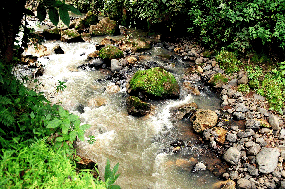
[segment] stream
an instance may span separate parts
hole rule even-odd
[[[38,59],[44,67],[44,74],[38,78],[36,83],[32,82],[25,84],[31,88],[37,86],[37,90],[42,92],[53,103],[60,103],[66,109],[79,116],[82,122],[91,126],[85,133],[86,140],[77,142],[77,154],[91,159],[97,163],[101,178],[104,178],[104,169],[108,158],[112,167],[119,162],[119,177],[116,183],[123,189],[207,189],[220,180],[209,171],[193,171],[193,166],[198,162],[208,163],[212,161],[211,156],[205,155],[207,150],[190,126],[190,121],[184,120],[173,122],[171,118],[170,108],[192,102],[196,102],[199,108],[215,110],[220,107],[220,99],[205,86],[201,92],[201,96],[195,96],[182,90],[179,100],[167,100],[152,102],[154,109],[150,115],[139,118],[128,115],[125,101],[127,96],[125,84],[118,88],[111,80],[106,80],[107,73],[94,69],[77,69],[80,65],[84,64],[88,54],[95,51],[95,44],[99,43],[102,37],[94,37],[91,42],[71,43],[66,43],[58,41],[47,41],[42,44],[50,50],[59,43],[65,54],[52,54]],[[162,47],[155,47],[147,51],[148,56],[138,63],[143,64],[152,61],[164,66],[168,71],[172,72],[181,85],[186,68],[184,62],[178,58],[166,61],[160,58],[165,55],[175,56]],[[170,146],[177,141],[182,141],[186,144],[177,154]],[[55,90],[60,81],[64,81],[66,86],[63,92]],[[95,136],[96,141],[92,144],[88,144],[89,135]],[[35,54],[28,50],[26,54]]]

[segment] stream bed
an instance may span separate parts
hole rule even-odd
[[[98,164],[99,172],[102,179],[107,159],[109,159],[112,167],[119,162],[119,177],[116,183],[123,189],[201,189],[213,188],[213,184],[220,180],[209,171],[194,171],[193,167],[199,162],[206,164],[213,163],[214,155],[209,152],[196,134],[191,129],[189,120],[172,121],[170,112],[170,108],[192,102],[196,103],[199,108],[215,110],[220,108],[220,99],[205,86],[198,97],[182,90],[179,99],[153,102],[154,109],[151,114],[140,118],[128,115],[125,102],[127,95],[125,84],[118,87],[110,80],[105,79],[108,75],[104,70],[88,69],[78,69],[80,65],[84,64],[88,54],[95,51],[95,44],[99,43],[102,37],[98,37],[89,42],[73,43],[66,43],[58,41],[48,41],[43,44],[50,50],[58,44],[64,50],[64,54],[53,54],[37,59],[44,67],[44,74],[37,78],[37,82],[26,83],[29,88],[37,86],[37,90],[42,92],[53,103],[59,103],[66,109],[80,117],[82,122],[91,125],[85,134],[86,141],[77,141],[77,154],[89,158]],[[175,56],[162,47],[155,47],[147,51],[147,58],[138,63],[143,65],[153,61],[160,66],[164,66],[168,71],[172,72],[181,85],[187,66],[178,58],[166,61],[160,58],[166,55]],[[56,87],[60,81],[64,81],[66,86],[65,90],[57,92]],[[178,142],[185,143],[179,152],[174,152],[173,147]],[[88,144],[89,136],[94,136],[96,140],[93,144]],[[26,54],[35,54],[28,50]]]

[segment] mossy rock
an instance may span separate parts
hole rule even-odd
[[[128,92],[132,95],[139,96],[137,97],[148,99],[157,99],[174,98],[178,98],[179,96],[179,86],[174,76],[173,75],[162,68],[158,67],[157,67],[146,70],[141,70],[136,72],[132,78],[129,83]]]
[[[114,46],[109,45],[107,46],[102,48],[99,52],[99,57],[103,59],[115,59],[124,57],[123,52],[118,48]]]
[[[109,34],[110,35],[116,34],[115,33],[117,27],[117,25],[116,21],[112,20],[111,20],[107,17],[106,17],[101,20],[100,20],[98,24],[94,25],[90,25],[90,29],[89,30],[90,34],[96,36]]]
[[[221,87],[228,82],[228,78],[224,75],[220,73],[216,73],[218,74],[213,75],[208,82],[209,82],[209,83],[214,85],[214,87],[219,88]]]
[[[75,29],[80,30],[85,29],[83,28],[88,28],[92,25],[96,25],[99,21],[98,19],[98,15],[95,14],[91,11],[89,11],[83,19],[79,21],[79,22],[75,27]]]
[[[148,103],[144,102],[137,97],[135,96],[129,96],[127,99],[127,110],[129,115],[138,116],[143,116],[147,115],[150,111],[151,109],[151,105]]]
[[[74,29],[66,29],[68,30],[63,30],[62,32],[61,41],[66,42],[84,42],[84,41],[79,33]]]

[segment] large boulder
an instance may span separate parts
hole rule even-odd
[[[107,17],[106,17],[101,20],[95,25],[91,25],[89,31],[90,34],[93,35],[104,35],[111,34],[111,35],[115,34],[116,28],[117,28],[117,24],[116,21],[112,20],[111,20]]]
[[[129,82],[128,87],[128,93],[132,95],[137,96],[143,99],[157,99],[174,98],[178,98],[179,96],[179,87],[178,83],[173,75],[162,68],[158,67],[157,67],[146,70],[140,70],[136,72]]]
[[[278,148],[262,148],[262,149],[256,156],[256,161],[259,166],[259,171],[262,173],[270,173],[274,171],[277,166],[278,163],[278,159],[280,155]]]
[[[123,57],[123,53],[120,49],[116,47],[111,45],[107,45],[107,46],[102,48],[99,52],[99,57],[103,59],[110,59],[108,60],[114,59],[121,58]]]
[[[129,115],[138,116],[142,116],[146,115],[150,112],[151,108],[151,105],[148,103],[144,102],[137,97],[133,96],[129,96],[127,99],[127,110]]]
[[[193,124],[193,129],[197,132],[199,133],[205,130],[206,129],[211,128],[217,124],[218,118],[217,114],[213,111],[209,110],[198,109],[195,114],[191,117],[191,120]]]
[[[98,15],[92,12],[93,11],[88,11],[88,12],[85,16],[84,18],[79,20],[74,23],[75,25],[75,29],[78,30],[82,30],[86,28],[88,28],[92,25],[96,25],[97,24],[99,20],[98,19]]]

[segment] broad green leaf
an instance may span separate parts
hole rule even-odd
[[[70,135],[70,141],[75,141],[77,134],[77,132],[75,131],[71,131],[69,135]]]
[[[84,131],[90,128],[90,125],[86,124],[83,125],[82,126],[81,124],[80,129]]]
[[[68,111],[64,110],[63,107],[59,106],[59,114],[61,118],[65,118],[69,115]]]
[[[81,12],[73,6],[71,5],[67,5],[68,9],[68,10],[77,15],[81,15]]]
[[[68,5],[59,7],[59,12],[60,18],[66,26],[69,26],[70,22],[70,19],[67,6]]]
[[[40,22],[44,21],[46,17],[46,9],[44,5],[42,4],[44,3],[39,3],[38,7],[37,8],[37,16]]]
[[[74,121],[79,120],[79,117],[78,116],[74,114],[70,114],[69,118],[71,122],[76,122]]]
[[[52,7],[53,8],[50,8],[48,12],[49,16],[49,18],[54,25],[57,26],[59,21],[59,14],[57,9]]]
[[[34,112],[31,112],[30,115],[31,119],[34,119],[35,117],[35,116]]]
[[[79,130],[77,133],[78,133],[78,138],[82,141],[84,141],[84,131]]]
[[[114,176],[118,170],[119,166],[119,163],[118,163],[114,166],[113,171]]]
[[[107,181],[111,176],[112,173],[110,169],[110,163],[108,159],[107,158],[107,162],[105,168],[105,172],[104,177],[106,183]]]
[[[65,139],[62,137],[58,137],[57,136],[56,141],[61,142]]]
[[[110,185],[108,189],[120,189],[122,188],[118,185],[111,185],[111,187]]]
[[[70,127],[70,120],[68,119],[64,119],[63,121],[62,128],[62,132],[63,134],[67,134]]]
[[[55,119],[49,122],[47,126],[47,128],[56,128],[61,125],[62,121],[56,118]]]

